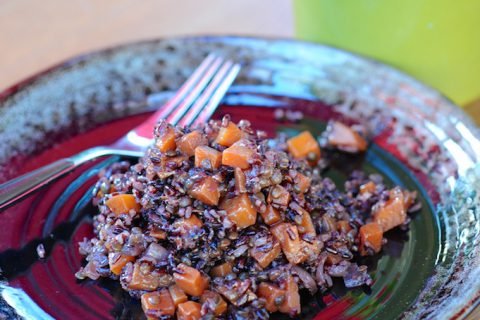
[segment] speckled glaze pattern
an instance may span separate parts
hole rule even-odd
[[[206,54],[213,51],[243,63],[243,69],[232,91],[247,93],[251,90],[324,101],[346,116],[370,125],[372,129],[390,131],[384,143],[397,145],[398,153],[394,155],[432,186],[429,196],[437,206],[441,229],[441,252],[436,264],[435,271],[414,305],[404,312],[403,318],[410,319],[426,318],[433,319],[461,318],[470,312],[480,301],[480,131],[464,113],[436,91],[385,65],[326,46],[286,40],[233,37],[194,37],[143,42],[111,49],[73,59],[0,93],[0,183],[18,174],[12,163],[22,163],[28,159],[28,155],[40,152],[49,147],[66,132],[70,135],[89,129],[109,120],[144,111],[151,103],[150,93],[171,91],[179,86]],[[3,302],[5,313],[13,315],[13,311]]]

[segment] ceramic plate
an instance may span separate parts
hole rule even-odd
[[[110,49],[77,58],[52,68],[0,93],[0,182],[89,147],[111,143],[148,116],[149,112],[170,96],[208,52],[216,52],[243,63],[242,72],[214,117],[229,113],[235,120],[245,118],[271,135],[279,131],[294,132],[305,129],[319,133],[329,119],[365,124],[371,129],[373,142],[365,156],[339,159],[340,166],[325,173],[339,183],[345,178],[344,174],[356,168],[384,174],[390,183],[418,190],[423,207],[421,211],[413,215],[409,230],[387,232],[388,243],[379,257],[364,259],[374,281],[373,287],[347,290],[339,283],[325,294],[302,300],[302,319],[329,319],[462,318],[472,311],[480,301],[480,200],[477,192],[480,188],[480,134],[469,118],[460,110],[434,90],[387,66],[349,53],[321,45],[285,40],[232,37],[197,37],[143,42]],[[83,263],[78,251],[77,242],[92,235],[91,217],[96,211],[90,204],[90,190],[99,169],[107,163],[119,159],[111,158],[88,164],[22,202],[0,213],[0,318],[61,319],[125,319],[141,317],[139,302],[132,299],[113,281],[77,281],[73,275]],[[304,112],[304,120],[297,124],[275,121],[274,110],[279,108]],[[39,260],[36,249],[40,242],[45,247],[46,257]]]

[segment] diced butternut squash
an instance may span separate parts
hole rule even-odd
[[[208,176],[199,182],[193,185],[189,192],[190,196],[208,205],[212,206],[217,205],[220,197],[220,193],[218,183],[214,178]]]
[[[175,131],[173,127],[170,125],[166,126],[161,126],[159,134],[159,137],[157,138],[155,143],[160,152],[164,152],[171,151],[176,149],[175,135]]]
[[[200,320],[201,318],[201,306],[199,303],[192,301],[188,301],[179,305],[178,304],[177,314],[176,312],[177,318],[177,320]]]
[[[217,277],[224,277],[229,274],[232,273],[232,264],[229,262],[225,262],[220,265],[213,267],[210,273],[212,276]]]
[[[142,308],[144,312],[147,317],[151,317],[158,318],[162,316],[173,316],[175,313],[175,306],[168,289],[162,289],[161,291],[157,291],[145,293],[141,296],[141,302]]]
[[[381,250],[382,246],[383,233],[382,228],[378,223],[373,222],[364,225],[360,227],[359,232],[360,241],[361,245],[360,251],[361,255],[365,255],[367,247],[372,249],[376,254]]]
[[[375,208],[373,215],[374,221],[382,227],[383,233],[395,227],[405,223],[407,217],[406,212],[404,199],[403,192],[399,188],[395,188],[390,191],[390,196],[389,200],[385,203]]]
[[[220,145],[228,147],[232,145],[236,142],[242,138],[242,132],[233,122],[229,122],[229,124],[225,127],[221,127],[215,141],[217,143]]]
[[[247,192],[246,187],[246,177],[242,169],[238,168],[235,168],[234,171],[235,189],[238,194]]]
[[[270,228],[271,232],[274,236],[279,242],[281,246],[282,250],[286,257],[289,262],[293,264],[298,264],[303,262],[307,260],[308,256],[304,249],[304,241],[300,239],[297,227],[295,225],[288,223],[280,223]]]
[[[220,206],[220,209],[225,210],[229,219],[238,227],[236,228],[242,229],[254,224],[256,222],[257,212],[255,208],[251,202],[247,194],[244,193],[233,198],[223,200]]]
[[[205,306],[207,310],[212,310],[215,316],[219,316],[223,314],[227,311],[227,304],[223,298],[217,293],[212,291],[206,290],[205,291],[200,298],[200,302],[201,302],[203,306]]]
[[[178,149],[189,157],[194,155],[197,147],[200,146],[206,145],[208,142],[205,136],[200,132],[196,130],[182,136],[177,142],[177,145]]]
[[[320,159],[321,153],[319,146],[316,140],[309,131],[304,131],[298,135],[287,140],[287,144],[288,150],[292,156],[298,159],[302,158],[306,158],[310,161],[316,161]]]
[[[200,146],[195,149],[195,167],[201,167],[207,169],[218,169],[222,162],[222,153],[210,147],[206,146]]]
[[[186,302],[187,300],[188,302],[188,298],[184,291],[177,285],[175,284],[176,285],[171,285],[168,289],[171,296],[173,302],[176,308],[179,304]]]
[[[149,231],[149,234],[150,236],[160,240],[165,240],[167,235],[166,232],[162,230],[158,227],[153,226]]]
[[[285,188],[280,185],[276,185],[271,187],[267,198],[267,202],[283,206],[288,206],[288,205],[290,201],[290,193]]]
[[[278,210],[276,209],[271,205],[267,205],[266,210],[262,213],[263,212],[260,213],[266,225],[272,225],[276,223],[281,221],[281,216]]]
[[[135,261],[135,257],[126,255],[121,253],[116,252],[118,253],[110,253],[108,257],[109,259],[109,266],[112,273],[116,275],[120,275],[123,268],[128,262],[132,262]]]
[[[110,210],[116,215],[127,213],[131,210],[138,213],[140,211],[141,205],[136,202],[135,197],[131,194],[120,194],[114,196],[106,201],[105,203]]]
[[[337,231],[338,231],[345,234],[349,232],[352,229],[348,221],[346,220],[339,220],[341,221],[337,221]]]
[[[301,222],[298,227],[299,233],[304,234],[309,234],[315,236],[316,236],[316,231],[314,226],[309,212],[298,206],[297,211],[299,213],[301,213]]]
[[[262,248],[256,247],[252,248],[250,252],[250,254],[258,263],[262,268],[266,268],[271,262],[277,258],[281,251],[280,243],[276,240],[275,240],[271,249],[267,251],[263,251]]]
[[[228,148],[223,151],[222,156],[222,164],[228,166],[236,168],[244,169],[248,169],[250,166],[250,162],[256,152],[248,144],[247,140],[239,140]]]
[[[202,228],[203,224],[201,220],[194,214],[193,214],[188,218],[182,218],[178,219],[173,223],[173,227],[176,229],[180,230],[181,235],[182,234],[186,234],[193,231],[194,230]]]
[[[128,288],[132,290],[139,290],[152,291],[158,288],[159,284],[159,274],[153,270],[150,265],[146,264],[135,263],[131,281],[128,285]]]
[[[301,193],[305,193],[310,187],[311,183],[311,179],[308,177],[300,173],[296,173],[298,174],[295,177],[294,182],[296,187],[295,189],[299,191]]]
[[[360,188],[359,193],[363,195],[363,194],[370,193],[370,194],[376,191],[376,186],[374,182],[372,181],[370,181],[360,186]]]
[[[263,282],[259,284],[257,292],[258,297],[266,299],[265,307],[270,313],[277,312],[280,305],[285,301],[286,291],[270,283]]]
[[[348,152],[361,152],[366,150],[367,146],[367,142],[355,131],[348,126],[342,123],[334,121],[329,124],[327,129],[328,135],[327,134],[328,144],[339,149],[340,150]]]
[[[208,286],[208,280],[197,270],[184,264],[180,264],[177,266],[178,272],[174,272],[175,283],[185,292],[190,295],[195,296],[200,296]]]
[[[284,301],[279,307],[280,312],[288,314],[293,317],[294,316],[300,314],[301,310],[299,290],[297,284],[292,276],[288,276],[285,286],[285,290],[286,292]]]

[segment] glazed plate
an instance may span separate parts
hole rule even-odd
[[[341,185],[346,173],[357,168],[383,174],[388,182],[419,191],[422,210],[413,215],[409,230],[394,230],[386,234],[387,244],[379,256],[362,260],[368,267],[374,282],[373,287],[348,290],[339,282],[323,295],[302,297],[302,319],[426,319],[465,318],[480,302],[480,164],[480,132],[463,112],[434,90],[387,66],[340,50],[316,44],[286,40],[233,37],[194,37],[150,41],[118,47],[79,57],[50,69],[0,93],[0,182],[90,147],[111,143],[146,118],[151,111],[160,106],[185,79],[206,54],[213,51],[243,63],[242,72],[214,117],[231,114],[234,120],[246,119],[272,136],[281,130],[290,134],[306,129],[319,134],[331,118],[351,123],[361,123],[370,128],[372,143],[367,153],[361,156],[339,156],[336,166],[324,173]],[[119,158],[108,158],[89,163],[22,202],[0,213],[0,318],[59,319],[126,319],[143,317],[138,301],[132,299],[113,281],[77,281],[73,275],[83,263],[76,243],[92,235],[91,219],[96,209],[90,205],[91,188],[100,169]],[[297,124],[275,120],[274,111],[279,109],[303,112],[305,118]],[[36,249],[39,244],[45,245],[46,257],[40,260]]]

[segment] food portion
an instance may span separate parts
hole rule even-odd
[[[418,207],[415,203],[416,194],[398,187],[388,188],[380,176],[354,171],[342,187],[321,174],[328,166],[328,155],[337,152],[355,153],[365,151],[368,144],[360,133],[339,122],[331,122],[322,137],[318,138],[306,131],[292,137],[281,135],[273,139],[267,139],[265,133],[254,130],[248,121],[232,122],[228,116],[219,121],[212,121],[198,128],[179,128],[162,121],[155,127],[155,142],[138,164],[116,163],[103,171],[94,189],[94,203],[100,211],[94,218],[95,238],[80,243],[80,253],[86,257],[86,265],[76,273],[78,279],[106,277],[116,279],[131,296],[138,298],[148,319],[268,319],[271,313],[283,313],[295,318],[302,310],[301,292],[322,293],[332,286],[332,278],[342,279],[347,288],[373,284],[365,266],[356,264],[357,257],[379,254],[385,241],[384,232],[409,223],[408,212]]]

